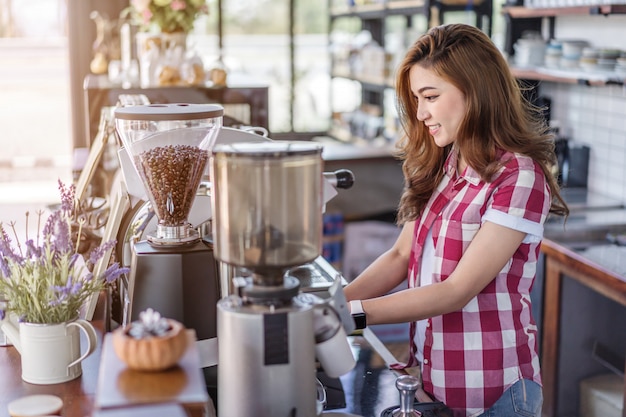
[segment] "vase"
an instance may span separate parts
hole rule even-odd
[[[140,84],[142,88],[170,85],[176,85],[181,82],[180,67],[184,60],[187,47],[187,33],[183,31],[177,32],[163,32],[159,33],[143,32],[139,32],[135,35],[136,43],[137,57],[139,64]]]
[[[21,356],[22,379],[26,382],[33,384],[55,384],[69,381],[79,377],[82,373],[81,362],[94,352],[97,345],[97,335],[94,327],[87,321],[79,319],[57,324],[39,324],[22,322],[17,324],[11,318],[5,318],[2,323],[2,329],[11,340]],[[85,333],[87,345],[81,353],[81,332]]]
[[[161,43],[160,34],[158,34],[147,32],[138,32],[135,36],[137,60],[139,65],[139,73],[140,87],[145,88],[152,87],[156,85],[154,77],[155,68],[159,61],[161,53]]]
[[[181,48],[183,52],[187,50],[187,33],[183,31],[179,31],[175,32],[163,32],[160,34],[161,40],[161,46],[164,51],[168,50],[172,50],[176,48]]]

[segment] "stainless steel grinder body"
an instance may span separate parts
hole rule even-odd
[[[321,144],[276,141],[264,143],[243,143],[215,147],[210,164],[212,184],[213,230],[215,256],[219,261],[250,271],[249,277],[239,277],[243,283],[236,294],[220,300],[217,306],[219,359],[218,366],[218,397],[217,408],[219,417],[299,417],[309,417],[317,414],[317,393],[316,387],[314,309],[305,294],[299,294],[299,281],[286,273],[289,269],[315,260],[321,253],[322,227],[322,171]]]
[[[258,417],[291,416],[316,416],[315,354],[312,306],[299,305],[297,301],[288,306],[276,309],[266,306],[242,303],[238,296],[230,296],[218,302],[218,338],[219,354],[218,377],[218,417],[254,416]]]

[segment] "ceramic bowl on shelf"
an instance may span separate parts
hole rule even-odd
[[[538,66],[543,65],[546,48],[545,42],[540,38],[520,38],[513,46],[515,53],[514,57],[516,65],[523,67],[532,66]]]
[[[590,72],[594,72],[598,71],[598,66],[596,63],[580,62],[579,65],[580,68],[585,71]]]
[[[574,59],[578,59],[582,54],[583,49],[590,46],[588,41],[582,40],[561,40],[563,57]]]
[[[560,60],[559,64],[562,69],[578,69],[579,67],[579,59],[577,58],[562,56]]]
[[[598,59],[597,64],[599,70],[604,71],[613,71],[615,68],[616,64],[616,60],[614,59]]]
[[[546,54],[544,58],[544,66],[548,68],[559,68],[560,66],[561,55],[552,55]]]
[[[598,58],[601,59],[614,60],[620,57],[621,51],[617,49],[606,48],[602,48],[597,52],[599,53]]]

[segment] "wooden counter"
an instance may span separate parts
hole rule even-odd
[[[80,377],[68,382],[58,384],[36,385],[24,382],[21,378],[21,362],[20,355],[15,347],[11,346],[0,347],[0,417],[9,417],[7,406],[11,401],[28,395],[47,394],[57,396],[63,400],[62,416],[67,417],[103,416],[120,417],[128,415],[138,416],[145,407],[145,415],[167,415],[176,416],[176,410],[183,416],[214,416],[215,412],[205,387],[199,368],[194,373],[190,366],[197,366],[197,350],[190,348],[180,362],[180,366],[161,373],[150,374],[127,371],[112,351],[110,333],[103,334],[103,321],[93,321],[98,337],[97,350],[82,362],[83,373]],[[195,338],[195,333],[189,334],[190,344]],[[177,388],[175,381],[181,382]],[[102,384],[98,392],[98,383]],[[149,414],[158,412],[162,414]],[[164,384],[164,379],[169,382]]]
[[[95,351],[82,362],[82,376],[66,383],[43,385],[36,385],[24,382],[21,378],[21,358],[17,350],[12,346],[0,347],[0,417],[9,417],[7,407],[10,402],[21,397],[29,395],[46,394],[58,396],[63,400],[62,415],[66,417],[75,416],[89,416],[93,414],[93,401],[96,393],[101,351],[103,322],[98,320],[93,322],[98,335],[98,343]],[[85,336],[81,334],[81,339]]]
[[[626,307],[626,278],[595,263],[563,245],[549,239],[544,239],[541,250],[546,255],[545,274],[543,335],[541,344],[542,364],[542,373],[544,388],[544,396],[543,417],[553,417],[557,415],[558,369],[558,359],[560,343],[561,309],[562,301],[561,288],[564,277],[569,277],[609,299],[610,299]],[[626,382],[625,385],[625,396],[622,416],[626,417]]]

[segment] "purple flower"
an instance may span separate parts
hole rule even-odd
[[[5,316],[6,318],[6,313],[4,309],[0,309],[0,321],[4,320]]]
[[[0,240],[0,256],[3,258],[7,258],[17,263],[21,263],[24,259],[19,254],[14,251],[11,245],[11,241],[0,223],[0,229],[2,229],[2,237]]]
[[[58,209],[51,212],[42,228],[38,227],[37,239],[33,240],[26,236],[24,248],[17,244],[17,249],[13,248],[6,228],[0,222],[0,289],[12,301],[0,310],[0,317],[4,317],[10,312],[14,312],[21,322],[54,323],[70,319],[88,296],[96,294],[121,275],[129,272],[129,268],[121,268],[117,263],[110,266],[101,276],[95,277],[91,267],[102,261],[107,253],[116,246],[115,240],[104,243],[91,253],[87,261],[82,254],[74,250],[74,238],[78,243],[81,238],[79,231],[75,237],[74,225],[78,222],[78,232],[85,223],[83,219],[77,219],[78,210],[76,205],[75,186],[66,186],[59,180],[59,189],[61,193],[61,203]],[[38,281],[38,285],[43,285],[43,291],[33,291],[29,285],[21,285],[24,277],[32,278]],[[41,215],[43,211],[39,215],[39,222],[43,221]]]
[[[112,282],[120,276],[129,272],[131,268],[123,267],[125,268],[120,268],[117,262],[113,264],[104,272],[102,277],[107,284]]]
[[[42,232],[44,239],[47,239],[55,234],[55,225],[61,218],[61,211],[53,211],[47,219]]]
[[[75,253],[70,257],[69,268],[70,270],[73,269],[78,259],[80,259],[82,255],[78,254],[80,253]]]
[[[92,272],[89,272],[82,278],[85,283],[89,282],[93,280],[94,276]]]
[[[26,248],[27,248],[26,257],[30,259],[31,258],[39,259],[42,255],[42,248],[35,246],[34,242],[31,238],[29,240],[25,242]]]
[[[71,233],[69,224],[65,221],[59,221],[57,225],[56,233],[54,237],[55,250],[63,252],[71,252],[73,249],[72,242],[70,237]]]
[[[89,262],[94,265],[104,256],[107,251],[115,247],[116,243],[116,240],[111,240],[104,243],[98,247],[93,250],[90,254],[89,258]]]
[[[73,244],[71,238],[71,233],[70,226],[66,218],[63,217],[61,211],[57,210],[52,213],[48,218],[42,232],[42,234],[44,241],[52,245],[53,256],[56,258],[60,256],[60,253],[73,252]]]
[[[0,271],[4,277],[9,278],[11,277],[11,272],[6,259],[2,256],[0,256]]]
[[[68,278],[65,286],[53,286],[53,291],[56,297],[56,298],[50,301],[50,305],[58,305],[72,296],[79,294],[83,286],[82,282],[72,282],[74,281],[71,275]]]
[[[76,188],[74,184],[72,184],[67,188],[64,183],[60,180],[58,180],[58,186],[61,196],[61,210],[65,212],[69,212],[73,211],[74,207],[75,194]]]

